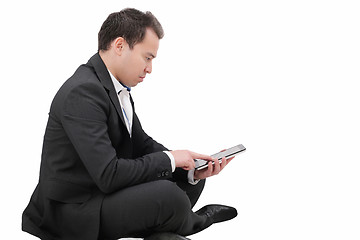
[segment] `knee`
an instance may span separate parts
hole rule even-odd
[[[160,199],[162,199],[161,208],[166,209],[170,212],[175,212],[178,214],[185,213],[189,210],[191,210],[191,204],[189,199],[187,196],[186,192],[184,191],[180,188],[174,183],[170,181],[159,181],[158,187],[160,191],[159,190],[158,194],[161,194]]]

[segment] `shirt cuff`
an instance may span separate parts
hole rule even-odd
[[[193,170],[189,170],[188,173],[188,182],[193,185],[195,185],[201,180],[194,180],[194,175],[195,169],[191,169]]]
[[[170,160],[172,169],[172,172],[174,172],[176,167],[175,163],[175,159],[173,155],[168,151],[162,151],[167,154]]]

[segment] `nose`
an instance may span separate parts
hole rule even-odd
[[[145,72],[149,74],[152,72],[152,62],[150,62],[146,65]]]

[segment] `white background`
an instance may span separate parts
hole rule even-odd
[[[86,62],[97,51],[97,32],[108,14],[129,7],[152,11],[164,26],[165,37],[160,43],[158,58],[154,60],[153,73],[132,91],[138,114],[147,133],[170,149],[186,149],[209,154],[242,142],[247,148],[247,152],[237,158],[219,175],[208,180],[206,188],[196,208],[212,203],[228,204],[237,208],[240,216],[229,222],[215,225],[201,233],[190,237],[195,240],[216,239],[360,239],[360,115],[360,86],[360,9],[358,1],[340,0],[268,1],[264,0],[238,1],[27,1],[2,1],[0,8],[1,40],[1,170],[0,238],[23,239],[36,239],[21,231],[21,213],[27,204],[38,179],[42,142],[50,104],[57,90],[79,65]]]

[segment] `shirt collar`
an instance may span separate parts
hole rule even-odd
[[[112,80],[114,86],[117,93],[118,95],[119,93],[119,92],[125,89],[129,91],[130,93],[131,88],[130,88],[123,84],[115,78],[109,70],[108,71]]]

